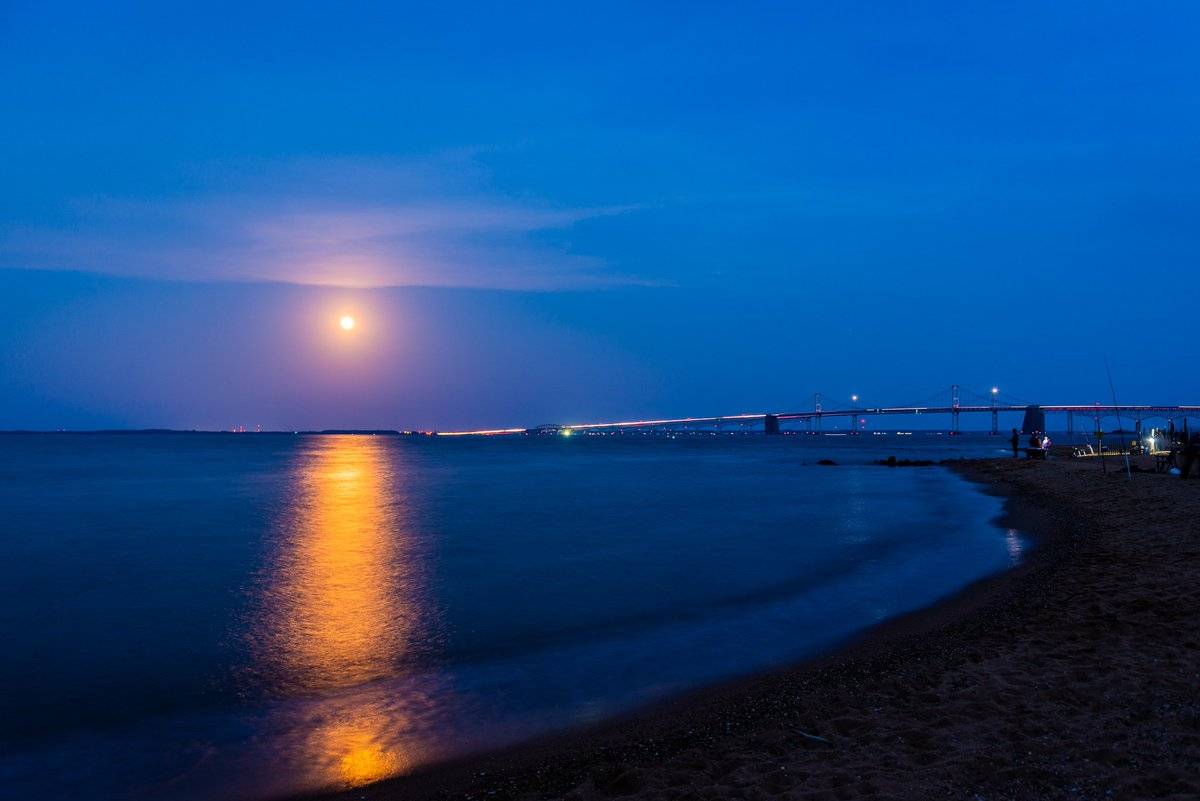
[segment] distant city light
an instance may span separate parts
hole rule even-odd
[[[573,432],[570,428],[565,428],[560,431],[562,436],[567,437],[571,436]]]

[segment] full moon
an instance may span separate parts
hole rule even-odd
[[[342,329],[348,331],[353,329],[356,324],[355,317],[348,315],[344,315],[339,319],[339,324]]]

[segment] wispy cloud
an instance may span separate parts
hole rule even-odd
[[[337,159],[208,166],[190,177],[191,191],[151,197],[109,197],[76,202],[55,222],[7,224],[0,264],[7,267],[80,270],[159,279],[268,281],[365,287],[407,285],[548,289],[640,283],[635,277],[614,274],[601,259],[572,250],[570,231],[581,223],[630,211],[633,207],[562,208],[549,203],[516,200],[488,192],[469,154],[405,162],[359,159]]]

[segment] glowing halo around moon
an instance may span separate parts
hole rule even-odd
[[[350,331],[354,329],[356,325],[356,321],[354,317],[350,315],[342,315],[339,320],[339,325],[342,330],[346,331]]]

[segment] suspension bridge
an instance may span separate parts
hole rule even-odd
[[[998,433],[1000,415],[1022,414],[1022,428],[1046,430],[1045,415],[1060,415],[1061,429],[1072,434],[1078,429],[1100,432],[1109,421],[1116,420],[1121,427],[1132,423],[1136,432],[1141,432],[1143,421],[1186,422],[1189,417],[1200,417],[1200,405],[1088,404],[1039,404],[1008,397],[995,388],[986,393],[963,392],[958,385],[951,385],[949,393],[942,392],[921,403],[881,406],[860,405],[858,395],[849,395],[849,403],[826,409],[820,393],[813,394],[812,408],[803,410],[743,413],[724,415],[615,421],[543,424],[538,426],[437,432],[441,436],[486,436],[528,434],[570,434],[575,432],[713,430],[761,430],[769,435],[799,430],[818,434],[825,430],[824,421],[829,420],[842,434],[866,429],[868,418],[892,416],[930,416],[947,422],[949,433],[959,433],[962,415],[990,415],[991,434]]]

